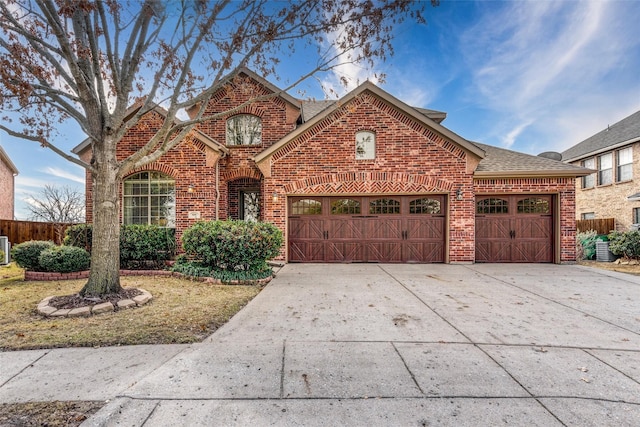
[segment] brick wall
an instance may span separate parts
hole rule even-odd
[[[508,193],[513,194],[557,194],[560,201],[559,211],[560,229],[555,231],[560,236],[560,262],[575,262],[575,252],[576,248],[575,241],[576,228],[575,223],[575,195],[574,191],[575,179],[571,178],[510,178],[508,179],[477,179],[474,183],[476,195]]]
[[[640,143],[633,144],[633,180],[601,186],[596,186],[593,188],[582,189],[582,181],[580,178],[576,179],[576,219],[581,219],[582,214],[594,212],[596,218],[615,218],[616,230],[627,231],[633,221],[633,208],[640,208],[640,201],[628,202],[627,197],[636,193],[640,192],[640,188],[637,183],[640,178]],[[579,161],[572,164],[580,165]]]
[[[398,115],[396,110],[373,95],[362,94],[338,110],[273,157],[272,162],[271,177],[265,179],[264,194],[279,194],[278,200],[274,202],[272,198],[265,198],[265,219],[286,231],[286,195],[317,194],[415,194],[436,193],[449,195],[450,226],[449,231],[450,243],[448,257],[449,262],[472,262],[475,254],[474,241],[474,209],[472,193],[473,185],[472,175],[466,172],[466,152],[446,141],[425,127]],[[355,133],[361,130],[369,130],[376,134],[376,155],[374,160],[355,160]],[[463,201],[454,200],[458,188],[463,189]]]
[[[0,201],[0,219],[14,220],[14,185],[15,179],[13,175],[13,171],[0,159]]]

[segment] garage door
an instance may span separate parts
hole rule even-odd
[[[289,245],[289,262],[406,262],[427,263],[444,262],[445,234],[445,199],[443,195],[426,195],[420,196],[348,197],[289,197],[288,239]]]
[[[476,198],[476,262],[553,262],[553,215],[552,196],[526,195],[510,196],[492,196]]]

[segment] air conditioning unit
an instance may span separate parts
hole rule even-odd
[[[10,257],[10,244],[7,236],[0,236],[0,251],[4,252],[4,257],[0,259],[0,265],[7,264],[9,263]]]

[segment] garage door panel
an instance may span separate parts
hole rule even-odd
[[[369,242],[365,246],[367,261],[372,262],[403,262],[402,251],[402,242]]]
[[[331,240],[340,239],[363,239],[363,234],[362,230],[363,226],[362,220],[347,218],[333,218],[327,222],[327,231],[328,233],[327,238]]]
[[[540,217],[530,217],[528,216],[523,218],[515,218],[513,221],[513,227],[516,238],[531,239],[547,239],[551,238],[552,224],[552,219],[550,216]]]
[[[327,254],[327,262],[361,262],[365,260],[363,254],[364,250],[363,245],[359,242],[353,242],[349,243],[341,242],[330,242],[326,244],[328,249]]]
[[[382,217],[375,217],[373,218],[367,218],[366,225],[366,231],[367,239],[402,239],[402,233],[403,229],[402,224],[402,220],[398,218],[391,219]]]
[[[418,218],[409,218],[407,221],[407,232],[409,239],[426,239],[444,241],[444,231],[445,217],[420,217]]]
[[[497,217],[476,217],[476,239],[510,239],[510,218],[499,216]]]
[[[513,245],[512,257],[514,262],[529,262],[533,263],[552,262],[552,248],[550,245],[543,242],[531,241],[523,241]]]
[[[289,260],[293,262],[320,262],[325,259],[325,247],[324,243],[314,242],[301,242],[295,241],[289,243]]]
[[[290,236],[295,236],[294,240],[305,239],[322,239],[324,236],[324,220],[313,218],[299,218],[290,218],[289,223],[289,232]]]
[[[406,250],[405,259],[408,262],[413,262],[436,263],[444,262],[444,244],[441,242],[410,242],[405,245]]]

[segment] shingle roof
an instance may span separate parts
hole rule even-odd
[[[635,140],[640,140],[640,110],[612,125],[606,129],[586,139],[563,152],[563,161],[574,161],[610,149],[614,148],[618,145],[635,142]]]
[[[484,144],[474,142],[472,143],[485,151],[486,155],[480,162],[474,174],[477,177],[496,177],[519,176],[583,176],[592,172],[591,170],[543,157],[526,154]]]

